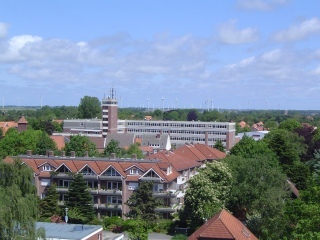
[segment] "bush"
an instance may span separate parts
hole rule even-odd
[[[174,228],[174,224],[172,220],[164,219],[160,219],[156,221],[149,227],[153,229],[151,230],[154,232],[161,233],[168,233],[172,232],[172,228]]]
[[[175,240],[187,240],[187,236],[186,236],[183,234],[178,234],[174,236],[170,239]]]
[[[124,223],[124,220],[122,218],[115,216],[111,217],[105,217],[103,221],[104,229],[108,229],[113,232],[122,232],[123,227]]]

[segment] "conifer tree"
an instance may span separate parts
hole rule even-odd
[[[159,201],[154,197],[152,196],[153,188],[153,183],[151,182],[142,182],[139,187],[129,198],[125,204],[129,205],[130,211],[126,215],[131,218],[147,220],[151,221],[156,219],[158,217],[156,211],[155,213],[155,208],[159,205]]]
[[[13,163],[0,162],[0,235],[0,239],[6,240],[17,239],[36,239],[36,233],[35,222],[38,212],[38,204],[35,187],[32,182],[32,170],[17,160]]]
[[[88,190],[86,183],[82,175],[83,174],[77,174],[74,176],[74,180],[71,184],[67,196],[66,207],[70,208],[69,209],[69,212],[70,222],[77,223],[85,223],[89,222],[94,219],[94,215],[92,197]],[[72,217],[72,213],[76,213],[78,214],[74,214]]]
[[[54,215],[59,215],[60,211],[60,209],[58,205],[59,195],[56,190],[56,186],[57,185],[53,184],[47,189],[45,198],[40,202],[40,217],[44,219],[48,218]]]

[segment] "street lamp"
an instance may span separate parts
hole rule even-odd
[[[65,221],[67,224],[68,220],[68,208],[65,208]]]

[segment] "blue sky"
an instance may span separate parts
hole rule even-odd
[[[320,2],[316,0],[210,0],[190,1],[186,0],[110,1],[66,1],[62,0],[50,1],[9,1],[1,1],[0,14],[0,96],[5,105],[24,105],[33,106],[40,105],[41,96],[43,105],[57,106],[62,105],[78,105],[81,98],[86,95],[101,98],[114,86],[122,107],[146,107],[148,103],[150,108],[162,107],[162,96],[166,108],[188,108],[192,107],[249,109],[320,109]]]

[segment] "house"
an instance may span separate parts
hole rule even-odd
[[[226,210],[222,210],[208,220],[199,228],[192,234],[188,238],[188,240],[257,240],[258,238],[253,235],[248,228],[230,213]]]
[[[58,223],[40,222],[36,222],[36,229],[38,229],[42,228],[45,230],[46,240],[53,240],[57,239],[70,240],[102,240],[103,238],[103,226],[93,225],[72,224]]]
[[[17,128],[18,126],[19,125],[15,122],[11,121],[7,122],[0,122],[0,127],[2,130],[3,136],[4,136],[8,129],[11,128]],[[0,137],[1,139],[1,135]]]
[[[6,157],[5,162],[13,162],[15,158],[21,159],[22,163],[30,167],[34,173],[34,183],[36,187],[38,196],[44,198],[48,187],[53,183],[56,184],[59,195],[59,205],[64,208],[65,202],[65,196],[68,192],[70,184],[73,180],[73,173],[82,174],[86,182],[93,201],[93,206],[98,217],[107,216],[122,216],[129,211],[128,205],[124,204],[138,187],[141,182],[148,181],[153,181],[153,196],[161,199],[161,203],[155,210],[164,218],[168,218],[171,214],[176,212],[183,204],[184,193],[187,187],[187,181],[197,173],[199,168],[203,166],[205,162],[222,159],[226,154],[202,144],[196,144],[194,145],[187,145],[174,151],[164,151],[149,155],[147,159],[138,159],[134,153],[131,158],[117,158],[113,152],[108,158],[90,157],[79,157],[75,156],[75,152],[71,152],[71,156],[66,156],[64,151],[61,152],[61,156],[54,156],[53,151],[49,151],[45,156],[33,155],[30,149],[26,155],[22,155],[15,157]]]

